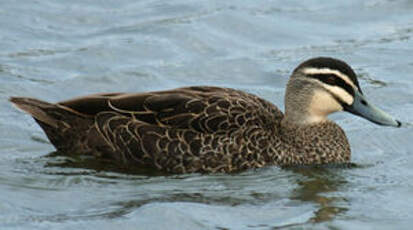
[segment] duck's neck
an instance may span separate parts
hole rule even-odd
[[[319,84],[304,78],[291,78],[287,85],[285,97],[285,118],[291,123],[297,123],[303,125],[311,125],[321,123],[328,121],[327,115],[339,111],[343,109],[339,102],[334,98],[330,92],[320,86]]]
[[[286,111],[284,119],[285,121],[283,122],[287,122],[296,125],[301,126],[316,125],[325,122],[329,121],[327,117],[323,114],[312,114],[307,111],[298,111],[300,112],[295,111],[291,112],[292,111]]]
[[[284,164],[315,164],[338,163],[349,162],[351,153],[347,139],[343,130],[335,123],[326,119],[322,121],[305,123],[299,122],[292,122],[287,116],[281,121],[280,132],[281,130],[280,136],[284,145],[283,147],[287,152],[283,160]]]

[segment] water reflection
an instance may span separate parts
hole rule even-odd
[[[131,165],[123,165],[109,159],[96,158],[92,156],[76,155],[69,155],[57,151],[51,153],[46,156],[47,159],[44,166],[51,170],[44,170],[43,173],[54,175],[70,176],[83,175],[90,175],[111,180],[104,182],[110,184],[111,182],[121,184],[128,180],[122,189],[128,189],[131,182],[135,189],[132,191],[124,191],[131,197],[126,197],[115,204],[122,209],[119,213],[127,213],[144,205],[149,203],[160,202],[192,202],[206,204],[215,204],[229,206],[233,207],[238,205],[249,204],[263,203],[275,198],[279,198],[279,194],[274,193],[258,192],[248,183],[256,181],[260,173],[259,171],[251,171],[243,173],[225,174],[197,174],[197,173],[177,175],[160,172],[151,168],[144,168]]]
[[[274,191],[270,192],[240,192],[236,180],[250,181],[248,177],[262,173],[258,171],[252,171],[251,173],[230,175],[226,174],[210,175],[193,174],[187,175],[168,175],[152,169],[144,169],[131,166],[125,167],[110,160],[78,155],[71,156],[58,152],[53,152],[48,155],[46,167],[57,168],[52,174],[68,175],[61,168],[87,169],[93,172],[100,172],[99,177],[114,179],[138,179],[135,192],[131,192],[128,196],[112,205],[119,207],[115,212],[110,213],[114,216],[122,216],[146,204],[157,202],[192,202],[206,204],[216,204],[232,207],[248,203],[255,204],[279,199],[281,195]],[[288,194],[288,199],[316,205],[312,217],[305,223],[292,224],[297,225],[330,221],[337,216],[346,213],[348,205],[345,198],[337,195],[337,191],[342,191],[347,182],[342,174],[342,170],[360,167],[354,164],[341,164],[339,165],[327,165],[311,167],[298,167],[282,169],[293,173],[297,187]],[[151,182],[158,186],[163,184],[160,190],[155,189],[150,193],[138,187],[143,184],[150,186]],[[211,184],[230,180],[231,186],[211,189]],[[270,186],[276,182],[268,182]],[[278,227],[292,227],[288,225]],[[124,177],[121,175],[130,175]]]
[[[342,191],[347,182],[342,174],[342,170],[344,170],[359,167],[353,163],[343,164],[326,165],[310,167],[299,167],[289,169],[297,173],[303,175],[305,179],[301,179],[296,183],[300,186],[294,190],[290,198],[293,200],[298,200],[304,202],[309,202],[317,204],[320,207],[314,212],[314,216],[308,221],[314,223],[318,223],[332,220],[337,216],[344,213],[348,210],[345,197],[338,196],[334,192]]]

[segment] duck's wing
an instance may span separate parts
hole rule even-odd
[[[274,105],[254,95],[233,89],[212,87],[190,87],[165,91],[131,94],[118,93],[93,95],[59,103],[59,105],[67,108],[85,116],[94,118],[96,131],[102,142],[94,144],[90,142],[91,148],[125,163],[136,163],[140,165],[154,167],[160,170],[177,173],[192,172],[229,172],[249,168],[262,167],[267,160],[262,152],[271,145],[270,141],[276,134],[283,115]]]
[[[80,113],[93,116],[101,112],[115,112],[136,121],[142,122],[159,127],[181,129],[187,129],[204,133],[210,133],[225,132],[245,126],[259,126],[265,129],[269,127],[272,123],[279,121],[283,115],[274,105],[254,95],[233,89],[214,87],[190,87],[164,91],[131,94],[127,93],[97,94],[58,103]]]
[[[269,146],[268,143],[276,130],[283,115],[274,105],[253,95],[232,89],[209,87],[192,87],[166,91],[137,94],[95,95],[93,100],[83,99],[64,104],[79,112],[92,114],[99,106],[105,109],[95,115],[95,126],[108,147],[108,154],[124,163],[136,163],[175,173],[196,172],[229,172],[248,168],[261,167],[266,160],[264,155],[259,153]],[[101,102],[99,98],[106,98],[106,104]]]

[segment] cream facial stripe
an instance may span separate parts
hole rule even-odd
[[[337,70],[333,70],[328,68],[307,68],[303,69],[303,71],[304,74],[312,75],[317,74],[333,74],[340,78],[348,84],[355,90],[357,90],[357,88],[353,82],[352,82],[348,76]]]
[[[347,92],[347,91],[342,88],[338,86],[332,86],[325,84],[323,84],[323,87],[327,89],[330,92],[348,105],[351,105],[354,101],[354,97]]]
[[[332,70],[327,68],[320,69],[314,68],[307,68],[303,70],[306,75],[310,77],[318,80],[322,82],[322,86],[328,90],[338,101],[345,104],[350,105],[354,102],[354,91],[358,89],[354,84],[349,78],[349,77],[342,73],[336,70]],[[327,80],[330,78],[333,78],[333,81],[331,83]]]

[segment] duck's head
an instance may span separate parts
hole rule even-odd
[[[285,118],[291,122],[304,124],[308,124],[325,121],[329,114],[339,111],[346,111],[356,115],[360,116],[380,125],[400,127],[401,123],[369,102],[363,94],[358,82],[356,75],[352,68],[344,62],[340,60],[326,57],[318,57],[306,61],[300,64],[293,72],[288,83],[285,98]]]

